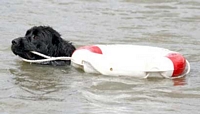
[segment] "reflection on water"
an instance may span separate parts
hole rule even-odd
[[[43,97],[44,95],[56,92],[60,91],[59,90],[64,88],[67,89],[67,87],[62,86],[62,79],[58,76],[62,74],[64,75],[65,71],[70,69],[67,67],[65,67],[65,70],[63,70],[64,68],[59,69],[54,67],[43,66],[37,65],[22,64],[18,69],[10,69],[10,73],[16,76],[14,78],[13,76],[14,84],[17,86],[28,94],[30,94],[26,97],[27,96],[18,96],[23,98],[21,99],[26,99],[41,100],[45,100],[45,97]],[[33,98],[36,97],[38,98]],[[55,99],[58,100],[60,99]]]
[[[195,114],[199,112],[200,86],[199,72],[200,62],[200,38],[200,27],[200,2],[197,0],[132,0],[79,0],[75,1],[71,0],[66,1],[46,0],[39,0],[33,1],[19,0],[11,1],[1,0],[0,5],[0,10],[1,14],[0,21],[1,26],[0,31],[1,36],[0,41],[0,92],[0,113],[7,114],[20,114],[24,113],[33,114],[53,114],[57,113],[62,114],[70,113],[103,114],[108,113],[119,114],[142,113],[162,113],[166,114],[171,113],[175,114],[184,113],[193,113]],[[191,62],[191,73],[186,77],[172,80],[160,78],[139,79],[128,77],[117,77],[89,74],[83,72],[75,69],[70,66],[65,66],[59,67],[31,64],[24,63],[10,51],[11,40],[17,37],[24,35],[26,30],[35,25],[50,25],[61,33],[64,39],[71,41],[76,47],[84,45],[95,44],[131,44],[157,46],[167,48],[182,53]]]
[[[173,78],[174,86],[179,86],[186,85],[187,84],[186,80],[187,81],[185,78],[184,76],[184,78],[174,79]]]

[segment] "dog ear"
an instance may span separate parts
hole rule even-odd
[[[60,42],[60,35],[58,34],[53,34],[52,37],[52,44],[54,45],[58,45]]]
[[[60,43],[61,35],[55,30],[51,27],[47,26],[46,28],[45,26],[45,30],[50,34],[51,34],[52,38],[52,44],[54,45],[58,45]]]

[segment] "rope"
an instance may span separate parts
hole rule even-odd
[[[49,61],[60,60],[71,60],[71,57],[51,57],[38,52],[32,51],[30,52],[32,53],[45,58],[47,59],[32,60],[30,60],[22,58],[23,61],[31,63],[40,63]]]

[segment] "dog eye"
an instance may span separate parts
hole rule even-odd
[[[34,35],[32,35],[33,40],[34,39],[38,39],[38,37]]]

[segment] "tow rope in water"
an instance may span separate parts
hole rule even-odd
[[[34,60],[30,60],[22,58],[23,61],[31,63],[39,63],[51,61],[58,60],[71,60],[71,57],[51,57],[43,54],[35,51],[31,51],[31,53],[32,53],[45,58],[45,59]]]

